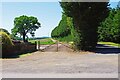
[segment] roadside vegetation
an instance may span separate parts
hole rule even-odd
[[[102,22],[98,29],[99,37],[98,35],[99,41],[111,42],[120,43],[120,8],[118,7],[116,8],[110,9],[109,16],[105,19],[106,20]]]
[[[101,22],[108,16],[109,11],[108,6],[108,2],[100,3],[86,3],[88,2],[84,3],[78,2],[74,3],[68,2],[69,3],[61,2],[60,3],[60,4],[63,10],[63,14],[62,19],[58,25],[53,31],[51,35],[54,38],[55,37],[61,40],[62,37],[64,41],[69,40],[66,38],[64,38],[69,36],[71,35],[71,39],[70,37],[69,39],[74,42],[74,45],[77,50],[83,50],[87,51],[95,49],[98,39],[97,38],[97,30],[100,23]],[[97,12],[98,14],[95,13]],[[99,6],[96,6],[97,5]]]
[[[120,49],[120,44],[119,43],[107,42],[98,42],[98,44],[100,44],[112,46],[119,47]]]
[[[2,44],[2,48],[5,49],[9,47],[9,46],[13,46],[14,44],[13,45],[12,41],[10,37],[6,32],[0,31],[0,43]]]
[[[68,18],[64,13],[62,16],[62,19],[56,28],[54,28],[51,34],[52,38],[56,39],[63,42],[68,42],[73,41],[73,37],[74,37],[72,32],[73,28],[71,27],[73,27],[72,20],[69,16]]]
[[[71,43],[72,43],[77,50],[77,47],[79,51],[81,49],[86,50],[90,50],[95,47],[97,43],[110,45],[113,46],[119,46],[120,42],[119,43],[120,38],[120,34],[119,36],[120,30],[120,9],[119,7],[113,8],[109,8],[111,7],[107,6],[107,3],[105,3],[99,6],[106,6],[108,7],[106,9],[102,9],[106,11],[106,14],[103,15],[102,13],[100,12],[102,15],[96,15],[94,16],[94,20],[93,19],[93,16],[90,17],[90,15],[85,17],[81,20],[86,20],[84,21],[79,22],[80,17],[78,20],[77,19],[77,17],[81,16],[79,15],[83,16],[82,14],[77,15],[76,13],[76,19],[74,19],[75,17],[74,12],[70,9],[74,8],[78,8],[75,5],[81,4],[82,5],[81,3],[77,3],[73,5],[72,3],[61,3],[61,7],[63,8],[63,14],[62,19],[58,25],[52,32],[51,34],[52,38],[56,39],[60,41]],[[94,4],[98,4],[96,3],[91,4],[89,3],[85,3],[89,5],[89,8],[92,5],[91,9],[94,5]],[[95,23],[97,18],[101,17],[101,21],[99,21],[96,23]],[[93,13],[91,13],[92,12],[88,11],[89,13],[93,14],[94,14],[94,10]],[[80,10],[75,10],[77,14],[77,12]],[[74,20],[76,20],[78,21],[77,23]],[[72,5],[72,8],[67,8],[70,7],[71,7]],[[76,24],[78,23],[80,23],[80,24]],[[95,25],[90,25],[93,24]],[[75,26],[78,25],[80,26]],[[84,2],[83,4],[85,4]],[[97,11],[96,9],[95,11]],[[86,12],[85,14],[87,14]],[[87,23],[87,19],[88,21]],[[91,49],[90,47],[91,45]],[[84,14],[84,11],[83,12]],[[88,24],[89,23],[91,24]]]
[[[20,57],[24,57],[32,55],[31,53],[26,53],[28,54],[22,54],[18,56]]]
[[[108,4],[108,2],[96,3],[96,2],[91,3],[87,2],[77,2],[73,3],[69,2],[60,2],[60,6],[61,6],[63,10],[62,14],[62,18],[59,23],[53,30],[51,34],[51,37],[54,39],[71,44],[74,49],[79,50],[90,51],[95,49],[97,44],[103,44],[113,46],[119,46],[120,48],[120,6],[119,6],[115,8],[110,8]],[[0,28],[0,49],[5,52],[2,54],[6,56],[13,55],[17,54],[24,53],[32,52],[37,50],[36,45],[35,43],[43,45],[49,45],[57,43],[55,42],[50,38],[36,38],[35,35],[35,31],[41,27],[41,24],[36,17],[31,16],[21,15],[23,16],[15,17],[14,22],[14,26],[11,30],[12,34],[10,33],[6,30],[2,28]],[[32,38],[30,38],[27,36],[29,32],[30,35],[31,33]]]
[[[39,23],[37,18],[32,16],[29,17],[25,15],[21,15],[23,16],[16,17],[14,20],[14,25],[13,29],[11,29],[12,34],[9,33],[6,29],[0,28],[0,50],[2,47],[2,56],[0,57],[4,58],[13,57],[18,57],[16,56],[20,55],[24,53],[25,54],[29,52],[32,52],[37,51],[36,44],[28,43],[28,39],[29,39],[27,35],[29,32],[33,38],[35,35],[36,28],[37,30],[40,26],[41,28],[41,24]],[[22,35],[22,39],[21,37]],[[21,41],[22,40],[24,41]]]

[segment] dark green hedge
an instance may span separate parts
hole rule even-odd
[[[70,35],[71,33],[71,28],[68,23],[69,23],[67,19],[69,18],[67,16],[63,14],[62,17],[62,19],[57,27],[54,28],[51,34],[52,37],[55,38],[62,38]],[[70,21],[70,23],[71,23],[71,22]]]
[[[68,35],[69,33],[70,35],[70,29],[68,25],[67,24],[67,17],[68,16],[64,15],[63,14],[62,19],[59,24],[52,32],[51,36],[54,37],[63,37]]]

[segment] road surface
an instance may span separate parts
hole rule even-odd
[[[37,78],[42,77],[51,78],[55,77],[57,78],[61,77],[66,78],[80,78],[78,77],[84,78],[88,77],[107,78],[117,78],[118,76],[118,54],[98,54],[91,52],[75,52],[70,48],[61,44],[57,45],[59,46],[58,52],[56,52],[56,44],[55,44],[45,49],[44,48],[44,52],[39,51],[35,52],[30,55],[18,58],[5,59],[1,59],[0,61],[2,61],[2,69],[3,77],[33,77],[34,78],[39,77]]]

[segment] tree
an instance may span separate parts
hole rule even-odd
[[[64,12],[68,17],[72,17],[73,21],[73,25],[75,30],[74,37],[74,43],[77,49],[82,50],[90,50],[95,48],[97,43],[97,39],[98,41],[97,36],[98,36],[97,31],[99,24],[99,23],[107,17],[109,11],[108,6],[108,2],[60,2],[60,4]]]
[[[99,37],[99,41],[110,41],[108,42],[112,41],[110,42],[115,42],[119,43],[120,39],[120,34],[119,36],[120,32],[120,8],[118,7],[116,8],[110,9],[110,11],[109,16],[105,19],[106,20],[102,22],[98,29]]]
[[[66,36],[70,34],[70,28],[67,23],[67,16],[63,14],[62,16],[62,20],[60,21],[58,26],[55,28],[54,29],[52,32],[51,36],[54,37],[62,37]]]
[[[51,35],[52,38],[55,38],[61,41],[68,41],[66,42],[70,41],[73,41],[72,30],[72,25],[73,27],[72,22],[72,21],[70,17],[67,17],[63,12],[62,16],[62,20],[59,22],[58,26],[53,29]]]
[[[10,34],[6,29],[0,28],[0,33],[1,31],[6,33],[6,34],[10,35]]]
[[[37,18],[32,16],[29,17],[24,15],[23,16],[17,17],[14,19],[14,29],[13,27],[12,32],[14,35],[21,34],[19,35],[23,36],[23,41],[26,42],[27,42],[26,38],[24,37],[27,37],[27,33],[30,33],[31,35],[35,33],[36,29],[37,29],[42,26],[41,25],[40,23],[39,23]]]
[[[120,0],[118,3],[118,7],[120,7]]]

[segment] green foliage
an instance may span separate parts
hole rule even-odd
[[[62,19],[57,27],[52,31],[51,36],[53,37],[57,37],[55,38],[60,37],[68,36],[69,33],[70,35],[70,29],[68,25],[67,24],[67,16],[63,14],[62,17]]]
[[[98,31],[99,35],[99,41],[104,41],[115,42],[120,43],[119,40],[120,42],[120,8],[115,8],[117,9],[111,9],[109,15],[105,20],[106,21],[103,21],[99,27]]]
[[[59,41],[70,42],[68,41],[73,41],[73,29],[72,18],[68,17],[63,13],[62,18],[62,19],[57,27],[55,28],[54,29],[51,34],[52,38],[58,39]]]
[[[13,46],[13,44],[10,37],[9,38],[9,34],[8,36],[5,32],[0,31],[0,42],[2,45],[2,49],[6,49],[11,46]]]
[[[16,40],[22,40],[22,38],[17,35],[10,34],[11,39]]]
[[[6,34],[10,35],[10,34],[6,29],[0,28],[0,33],[1,31],[6,33]]]
[[[60,4],[64,12],[68,17],[72,17],[73,21],[73,25],[74,29],[73,28],[74,32],[73,30],[74,36],[74,43],[77,49],[82,50],[90,50],[95,48],[97,43],[97,34],[98,36],[97,31],[98,27],[101,21],[105,19],[107,16],[109,11],[107,5],[108,7],[108,2],[60,2]]]
[[[37,29],[41,26],[40,23],[39,23],[37,18],[32,16],[29,17],[24,15],[23,16],[17,17],[14,19],[14,28],[12,30],[12,34],[14,35],[21,34],[19,35],[23,36],[23,40],[24,42],[28,41],[24,38],[27,37],[27,33],[30,33],[33,37],[33,35],[36,30]]]

